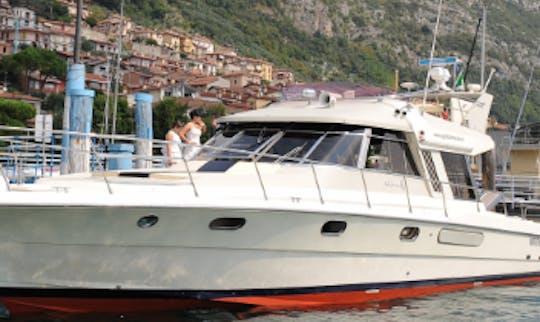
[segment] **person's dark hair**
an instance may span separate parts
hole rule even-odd
[[[197,112],[199,111],[194,110],[189,113],[191,114],[189,114],[191,119],[193,119],[198,116],[199,116],[201,115]]]
[[[178,119],[174,121],[171,128],[174,128],[183,127],[183,122],[182,124],[181,120]]]

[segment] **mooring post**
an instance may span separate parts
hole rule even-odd
[[[136,147],[136,168],[152,168],[152,141],[153,137],[152,114],[152,95],[144,93],[135,93],[136,109],[135,113],[136,121],[136,134],[137,138]]]
[[[74,134],[70,135],[70,142],[68,160],[69,173],[90,172],[90,154],[91,140],[90,135],[93,112],[93,103],[95,92],[92,90],[78,89],[74,89],[70,91],[71,100],[70,115],[70,131],[74,132],[78,132],[81,134]]]
[[[85,85],[85,65],[81,64],[73,64],[68,69],[66,84],[66,90],[64,103],[62,143],[62,157],[60,170],[61,174],[65,174],[70,173],[68,161],[68,155],[70,144],[70,136],[67,132],[70,130],[71,100],[71,90],[83,90]]]

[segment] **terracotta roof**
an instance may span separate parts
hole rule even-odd
[[[225,78],[231,77],[246,76],[256,77],[260,77],[260,75],[256,73],[244,72],[233,72],[231,73],[223,74],[222,77]]]
[[[39,102],[43,101],[43,99],[36,97],[35,97],[28,95],[14,93],[6,92],[2,92],[4,93],[0,93],[0,98],[5,99],[24,100],[35,101],[39,101]]]
[[[107,82],[107,79],[101,76],[95,74],[87,73],[86,72],[85,77],[86,81],[92,81],[96,82],[105,83]]]
[[[221,104],[221,102],[213,101],[202,99],[193,98],[189,98],[185,97],[187,98],[178,98],[178,103],[182,104],[186,104],[191,107],[209,107]]]
[[[212,76],[210,77],[206,77],[191,79],[188,80],[188,83],[193,86],[204,86],[216,81],[218,78],[219,77]]]

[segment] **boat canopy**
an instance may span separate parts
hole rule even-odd
[[[227,116],[219,119],[219,123],[254,122],[297,123],[329,123],[355,125],[391,129],[406,132],[412,131],[408,121],[395,115],[395,110],[406,106],[406,102],[393,99],[371,98],[369,99],[349,99],[339,100],[332,106],[321,104],[317,99],[311,102],[307,101],[290,101],[274,104],[266,108]]]
[[[274,104],[268,108],[231,115],[219,119],[219,123],[223,124],[242,123],[316,123],[353,125],[371,128],[379,128],[408,133],[413,133],[418,141],[420,148],[456,153],[473,156],[481,154],[494,148],[493,140],[489,136],[459,125],[425,113],[421,114],[418,109],[404,101],[390,98],[372,98],[368,99],[358,99],[340,100],[330,104],[322,104],[318,101],[291,101]]]

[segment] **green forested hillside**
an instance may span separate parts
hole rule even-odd
[[[240,54],[270,61],[277,67],[291,68],[299,80],[309,81],[322,80],[342,80],[390,86],[392,82],[394,70],[398,69],[402,80],[423,82],[426,72],[416,64],[417,60],[429,56],[439,1],[375,0],[250,0],[126,0],[126,12],[136,23],[157,27],[177,28],[206,36],[223,45],[227,44],[238,48]],[[496,95],[493,113],[500,121],[513,123],[523,94],[540,28],[540,6],[533,0],[510,1],[494,0],[488,2],[487,71],[493,67],[498,71],[491,84],[491,92]],[[481,1],[454,0],[444,2],[436,50],[436,56],[457,55],[466,61],[471,46],[477,22],[481,12]],[[534,81],[522,122],[540,121],[540,86]],[[478,82],[480,48],[474,50],[469,81]],[[117,12],[120,0],[94,0],[92,3]]]

